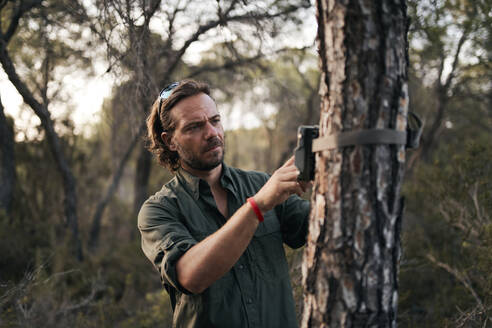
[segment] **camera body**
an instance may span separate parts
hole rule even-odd
[[[300,172],[298,178],[299,181],[310,181],[314,179],[315,161],[315,153],[312,152],[312,144],[313,140],[319,136],[319,127],[315,125],[303,125],[298,128],[297,142],[297,146],[294,151],[295,157],[295,164]]]

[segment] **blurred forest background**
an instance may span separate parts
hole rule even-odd
[[[172,177],[169,172],[157,165],[143,146],[143,123],[150,107],[164,84],[187,77],[204,80],[213,85],[214,95],[224,119],[226,131],[226,162],[235,167],[271,172],[290,156],[296,143],[296,127],[301,124],[316,124],[319,118],[319,73],[315,41],[315,10],[311,1],[293,0],[238,1],[188,0],[0,0],[0,60],[5,77],[23,98],[22,115],[10,116],[7,102],[0,102],[0,327],[170,327],[171,307],[156,272],[141,251],[135,216],[142,202]],[[492,0],[412,0],[408,2],[409,28],[409,70],[410,108],[426,122],[421,148],[407,153],[407,172],[403,193],[407,201],[402,232],[403,248],[400,271],[399,327],[492,327],[492,60]],[[82,99],[74,98],[67,76],[78,76],[81,81],[102,78],[112,81],[111,94],[104,100],[97,122],[81,127],[72,115]],[[291,264],[292,279],[299,308],[303,305],[299,266],[303,252],[287,250]],[[0,97],[5,98],[6,89],[1,89]]]

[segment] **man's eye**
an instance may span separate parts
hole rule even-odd
[[[221,121],[221,119],[219,118],[215,118],[211,120],[213,125],[216,125],[220,123]]]

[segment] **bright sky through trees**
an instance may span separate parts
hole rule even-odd
[[[95,62],[94,75],[89,77],[82,72],[75,71],[71,74],[63,77],[64,91],[68,93],[70,103],[56,104],[49,105],[54,119],[60,119],[68,116],[74,123],[76,134],[90,135],[92,125],[100,121],[100,111],[104,100],[111,96],[112,88],[120,83],[112,73],[106,73],[109,64],[101,59]],[[9,81],[2,69],[0,75],[0,95],[5,108],[6,114],[15,117],[16,140],[32,139],[39,134],[35,129],[41,122],[28,106],[23,106],[23,100],[16,90]],[[241,127],[252,127],[261,125],[261,120],[254,112],[248,111],[247,104],[231,104],[231,108],[225,108],[224,104],[221,104],[224,111],[224,121],[227,129],[235,129]],[[301,33],[294,33],[286,35],[280,41],[280,35],[275,39],[277,43],[285,44],[294,47],[303,47],[314,43],[317,25],[313,8],[306,16],[303,24],[304,28]],[[198,63],[201,59],[201,52],[209,50],[215,41],[230,39],[232,35],[226,27],[222,27],[219,33],[215,32],[215,36],[203,42],[194,42],[185,56],[185,60],[191,63]],[[157,32],[163,23],[157,19],[150,24],[151,29]],[[267,44],[262,45],[275,49],[279,44]],[[263,114],[268,114],[276,109],[268,107]]]

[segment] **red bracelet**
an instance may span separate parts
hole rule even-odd
[[[248,202],[251,206],[257,217],[260,223],[264,221],[264,218],[256,202],[253,197],[251,197],[247,199]]]

